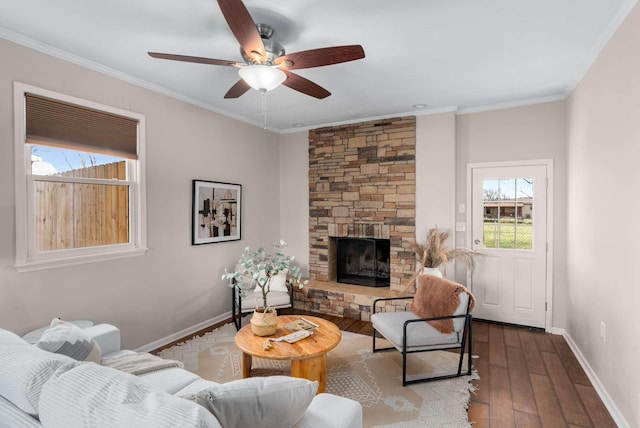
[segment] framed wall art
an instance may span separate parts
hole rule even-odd
[[[192,245],[196,245],[237,240],[241,239],[241,199],[242,186],[237,184],[200,180],[193,180],[192,219]]]

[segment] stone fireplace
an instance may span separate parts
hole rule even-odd
[[[386,119],[317,129],[309,131],[309,275],[312,284],[336,282],[337,272],[331,266],[335,265],[336,252],[330,249],[330,243],[339,238],[385,239],[389,241],[389,284],[391,292],[406,291],[415,268],[415,256],[410,244],[415,240],[415,116]],[[370,287],[355,286],[353,293],[368,296],[375,294]],[[358,287],[369,290],[358,291]]]

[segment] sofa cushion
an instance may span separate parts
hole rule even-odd
[[[291,298],[289,293],[283,292],[270,291],[267,295],[267,302],[270,307],[274,307],[287,306],[291,304]],[[264,306],[263,303],[262,294],[254,293],[248,293],[242,300],[242,312],[252,311],[256,308],[260,308]]]
[[[37,419],[29,415],[4,398],[0,396],[0,427],[7,428],[41,428],[41,425]]]
[[[196,427],[203,428],[221,426],[209,412],[192,402],[173,396],[146,383],[135,376],[91,363],[72,362],[61,367],[43,387],[40,402],[40,420],[46,428],[91,427],[130,427],[143,428]]]
[[[203,390],[194,394],[183,397],[192,400],[206,408],[214,414],[223,427],[255,427],[260,426],[269,427],[292,428],[300,419],[315,396],[319,383],[303,379],[284,376],[270,376],[244,379],[223,384]]]
[[[323,428],[328,427],[351,428],[362,428],[363,415],[362,414],[362,405],[355,400],[324,393],[316,395],[301,419],[295,424],[294,428]]]
[[[178,368],[170,368],[168,369],[160,370],[141,375],[138,377],[142,380],[147,383],[172,395],[174,395],[182,389],[201,378],[197,375],[191,372]]]
[[[178,396],[184,397],[183,396],[195,394],[205,389],[219,386],[220,384],[216,382],[204,379],[199,377],[198,379],[188,384],[178,391],[172,394]]]
[[[455,332],[450,334],[446,334],[442,333],[428,323],[424,322],[414,322],[407,325],[407,349],[413,351],[426,350],[447,347],[447,346],[454,347],[460,343],[461,334]],[[403,338],[403,326],[406,321],[418,319],[418,317],[411,312],[382,312],[371,315],[371,321],[374,329],[378,331],[400,351],[402,350]]]
[[[72,359],[66,356],[47,352],[27,343],[23,339],[11,332],[0,329],[0,395],[5,398],[23,411],[33,416],[37,416],[41,391],[42,387],[60,366],[73,361]]]
[[[91,361],[100,364],[101,360],[101,350],[97,343],[84,330],[69,322],[54,318],[49,328],[43,332],[41,337],[35,345],[43,350],[59,354],[66,355],[78,361]]]

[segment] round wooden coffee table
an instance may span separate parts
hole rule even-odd
[[[319,382],[318,393],[326,391],[326,353],[336,347],[341,339],[341,332],[335,324],[329,321],[315,317],[303,316],[320,327],[313,330],[313,335],[292,344],[285,342],[272,342],[272,347],[266,351],[263,346],[267,338],[275,338],[292,333],[283,327],[286,323],[298,320],[301,316],[278,316],[277,332],[272,336],[263,337],[255,336],[251,331],[251,326],[247,325],[238,332],[235,338],[236,345],[243,351],[242,364],[242,377],[246,378],[250,376],[252,357],[276,360],[286,360],[291,362],[291,376]]]

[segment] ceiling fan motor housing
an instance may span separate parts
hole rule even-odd
[[[266,24],[256,24],[259,33],[263,43],[267,56],[266,64],[272,64],[275,59],[281,56],[285,55],[285,49],[282,44],[271,38],[274,33],[274,29],[270,26]],[[241,47],[240,52],[242,57],[247,63],[251,64],[256,62],[255,59],[247,55]]]

